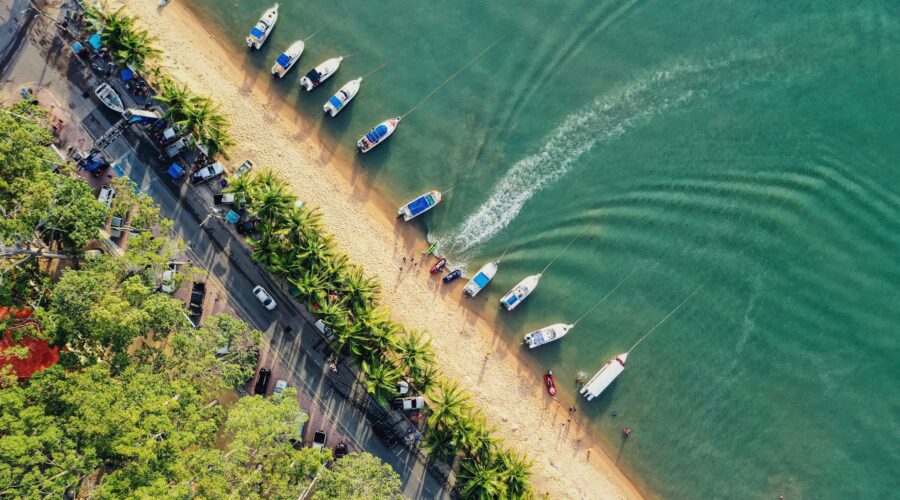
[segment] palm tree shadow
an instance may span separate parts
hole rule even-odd
[[[241,66],[241,69],[244,74],[244,78],[240,88],[241,91],[246,93],[251,92],[259,76],[259,70],[255,65],[253,59],[253,52],[248,49],[244,56]]]

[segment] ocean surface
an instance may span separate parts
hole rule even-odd
[[[538,273],[577,235],[581,236],[545,273],[539,288],[518,310],[500,316],[509,341],[546,324],[576,321],[620,282],[620,286],[563,340],[522,356],[534,367],[554,369],[566,403],[574,401],[576,372],[591,375],[614,355],[625,352],[696,289],[697,293],[631,352],[625,373],[598,400],[576,402],[580,417],[586,415],[611,456],[649,495],[670,498],[897,498],[900,486],[900,126],[900,3],[886,1],[752,2],[728,0],[663,2],[594,0],[495,2],[467,0],[426,2],[337,0],[330,2],[283,2],[278,25],[264,48],[244,64],[265,78],[276,55],[294,39],[310,37],[303,59],[279,85],[287,102],[312,119],[316,131],[351,149],[362,134],[381,120],[406,113],[445,79],[498,39],[498,43],[404,119],[394,137],[355,164],[384,195],[398,204],[432,188],[451,189],[445,203],[415,223],[456,263],[472,271],[506,251],[498,276],[474,302],[475,309],[495,310],[498,297],[526,275]],[[244,57],[246,32],[270,2],[259,0],[192,0],[192,7]],[[321,104],[345,82],[387,64],[366,78],[354,103],[334,120],[321,119]],[[349,56],[337,76],[309,95],[296,90],[300,76],[317,63],[337,55]],[[624,426],[634,430],[626,441],[620,435]]]

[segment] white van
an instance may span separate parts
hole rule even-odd
[[[314,325],[317,330],[321,333],[328,342],[333,342],[336,338],[333,331],[327,326],[325,324],[323,320],[319,319]]]
[[[100,191],[97,199],[109,208],[111,208],[112,201],[115,196],[116,190],[108,185],[103,185]]]

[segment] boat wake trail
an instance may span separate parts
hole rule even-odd
[[[603,95],[592,102],[584,109],[567,117],[562,124],[549,135],[540,150],[516,162],[497,184],[488,199],[480,207],[453,230],[436,236],[441,245],[442,252],[464,259],[467,252],[490,239],[514,220],[524,205],[542,188],[564,176],[583,155],[599,144],[613,139],[663,113],[714,93],[725,91],[759,77],[759,64],[746,64],[762,57],[744,55],[739,59],[730,59],[700,64],[680,64],[642,79],[623,89]]]

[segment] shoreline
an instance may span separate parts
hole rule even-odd
[[[439,279],[429,276],[426,263],[411,267],[401,260],[406,257],[418,258],[423,236],[416,226],[395,222],[393,201],[375,189],[362,157],[330,140],[319,121],[306,119],[286,101],[268,76],[245,62],[252,56],[248,51],[235,58],[189,7],[176,1],[159,10],[155,3],[127,2],[127,6],[156,37],[164,53],[161,62],[177,80],[188,82],[199,95],[211,94],[232,123],[231,132],[236,143],[229,164],[237,165],[247,157],[260,167],[270,167],[285,180],[302,200],[321,207],[325,227],[334,237],[339,249],[382,283],[385,305],[391,308],[393,318],[406,326],[428,330],[444,373],[468,387],[474,401],[497,428],[496,435],[534,461],[532,483],[537,494],[571,498],[639,498],[643,497],[583,426],[567,424],[565,407],[545,395],[539,372],[528,365],[503,336],[492,333],[504,327],[497,321],[498,311],[480,311],[448,292],[460,289],[442,287]],[[529,432],[540,421],[548,428],[543,437]]]

